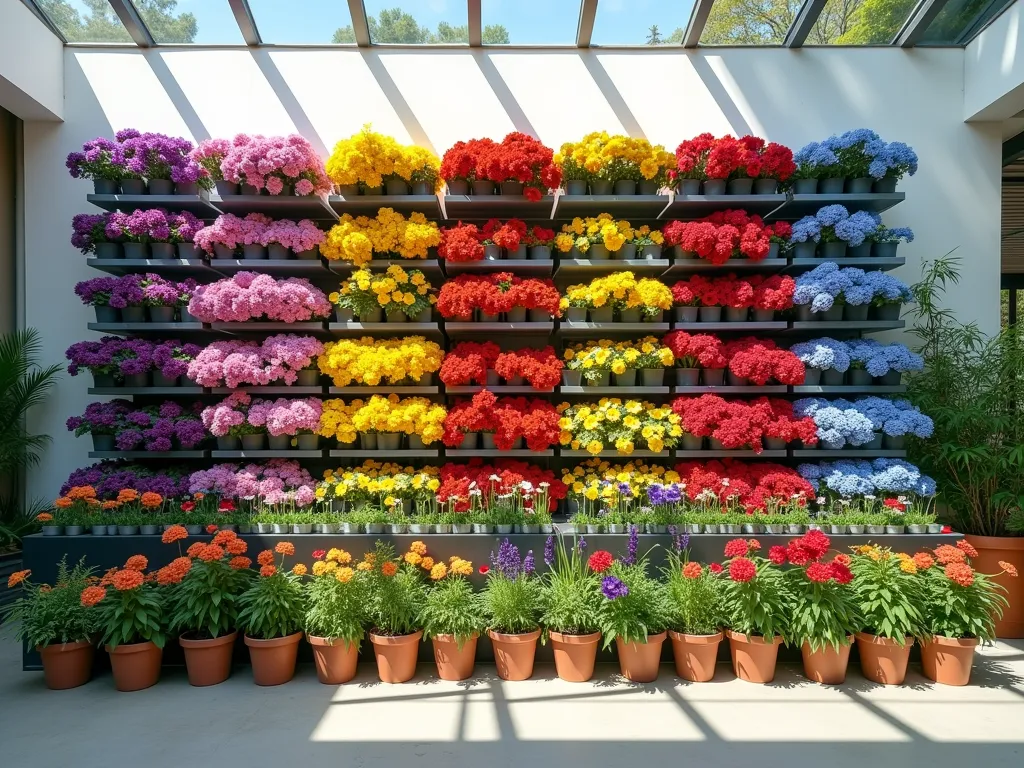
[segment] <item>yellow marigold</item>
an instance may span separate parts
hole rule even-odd
[[[369,562],[363,561],[356,566],[356,568],[361,571],[368,571],[372,570],[373,566]],[[339,570],[345,570],[344,568]]]
[[[465,576],[469,576],[473,574],[473,569],[472,562],[459,558],[450,564],[450,572],[455,575]]]
[[[441,562],[434,564],[430,571],[430,578],[434,580],[439,580],[443,578],[447,575],[448,569],[444,563]]]
[[[421,541],[418,540],[411,543],[410,547],[410,551],[419,555],[424,556],[427,552],[427,548],[425,544]]]
[[[432,557],[427,556],[422,558],[420,565],[424,570],[429,571],[432,569],[435,563]]]
[[[419,565],[422,558],[422,556],[415,552],[411,551],[404,554],[404,561],[409,564],[415,566]]]
[[[312,567],[312,575],[318,577],[323,575],[328,572],[327,563],[324,561],[316,561]]]
[[[918,565],[911,559],[900,559],[899,566],[900,570],[908,574],[916,574],[918,571]]]
[[[342,583],[347,583],[353,578],[354,572],[352,568],[348,567],[341,567],[343,568],[338,568],[335,574],[335,578]]]

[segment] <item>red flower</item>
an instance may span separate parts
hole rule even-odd
[[[717,563],[712,563],[709,565],[709,569],[712,574],[720,574],[723,572],[723,568],[721,564]]]
[[[323,549],[317,549],[312,552],[312,558],[316,560],[320,560],[324,558],[327,552]]]
[[[818,562],[814,562],[807,566],[806,573],[808,579],[813,582],[822,583],[830,581],[833,576],[833,570],[831,565]]]
[[[748,544],[746,540],[742,539],[734,539],[727,542],[724,551],[724,556],[727,558],[744,557],[748,552]]]
[[[603,550],[598,550],[591,554],[588,560],[588,565],[590,569],[596,573],[602,573],[612,566],[614,559],[610,552]]]
[[[219,502],[218,511],[223,513],[236,511],[235,505],[232,500],[228,499],[224,499]]]
[[[521,376],[535,389],[541,390],[554,388],[559,382],[564,364],[551,345],[540,350],[529,348],[500,353],[495,360],[493,368],[500,377],[506,380],[510,380],[517,376]],[[445,367],[442,363],[442,373]]]
[[[206,526],[206,532],[209,534],[215,534],[218,530],[218,526],[212,523]]]
[[[883,505],[888,508],[896,510],[900,512],[904,512],[907,506],[902,502],[895,498],[888,498],[883,501]]]
[[[475,342],[459,342],[444,357],[439,375],[443,383],[450,386],[463,386],[474,383],[484,386],[488,369],[493,369],[501,352],[497,344],[490,342],[479,343]]]
[[[459,402],[450,409],[445,419],[443,441],[449,448],[461,445],[465,432],[490,432],[495,434],[495,444],[499,450],[509,450],[519,438],[524,438],[529,450],[540,451],[558,443],[560,434],[558,410],[549,401],[519,397],[498,398],[486,388],[473,396],[472,400]]]
[[[524,193],[529,200],[537,201],[548,188],[558,188],[561,183],[561,170],[553,161],[553,151],[531,136],[518,132],[514,132],[507,135],[500,144],[495,144],[481,151],[476,160],[476,177],[488,179],[495,182],[516,181],[522,182],[526,188]]]
[[[696,367],[716,369],[723,368],[727,365],[727,361],[722,352],[722,343],[717,337],[706,334],[690,334],[684,331],[676,330],[665,335],[662,341],[673,353],[679,367]],[[677,283],[673,288],[674,296],[676,289]]]
[[[480,241],[478,228],[472,224],[464,224],[460,221],[455,228],[441,228],[441,240],[438,250],[439,256],[447,261],[456,262],[482,261],[484,254],[484,248]]]
[[[529,309],[543,309],[553,316],[559,315],[560,294],[551,279],[519,278],[507,272],[488,275],[461,275],[444,283],[438,295],[437,309],[446,319],[471,320],[474,310],[478,309],[488,314],[504,313],[515,307],[523,307]]]
[[[698,562],[690,561],[683,567],[682,572],[683,577],[690,579],[699,578],[702,574],[702,568]]]
[[[493,150],[496,145],[492,139],[484,139],[473,139],[467,142],[459,141],[444,153],[440,168],[440,177],[447,181],[456,180],[466,180],[470,181],[484,177],[478,173],[478,167],[482,157]]]
[[[830,565],[832,573],[832,577],[837,583],[845,585],[849,583],[854,579],[853,574],[847,563],[840,561],[836,558]]]
[[[941,533],[944,534],[948,534],[952,533],[952,528],[948,525],[944,525],[941,529]]]
[[[487,574],[490,570],[488,565],[484,564],[483,564],[479,566],[478,571],[481,574]]]
[[[187,513],[193,511],[196,506],[194,502],[189,501],[181,503],[181,510]]]
[[[558,501],[565,498],[568,490],[564,483],[550,470],[534,466],[525,462],[511,459],[501,459],[486,465],[481,459],[470,459],[469,461],[442,465],[440,472],[441,485],[437,492],[438,501],[451,507],[457,512],[467,512],[470,507],[470,493],[471,485],[483,492],[480,500],[487,509],[497,496],[509,494],[516,490],[523,493],[521,484],[526,481],[538,490],[544,484],[548,497],[549,512],[556,510]],[[526,499],[531,505],[533,499]]]
[[[754,562],[745,557],[738,557],[730,562],[729,567],[729,576],[733,581],[742,582],[750,582],[756,575],[756,566]]]
[[[540,201],[542,199],[543,195],[542,191],[535,187],[530,186],[524,188],[524,195],[529,201],[534,202]]]
[[[786,549],[783,546],[775,545],[769,549],[768,559],[774,564],[779,565],[786,563],[787,559]]]

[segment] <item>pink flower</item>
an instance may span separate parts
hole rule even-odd
[[[243,245],[250,245],[260,243],[263,234],[274,221],[264,214],[252,213],[243,218],[228,214],[223,214],[216,219],[214,223],[199,230],[194,236],[193,241],[196,245],[209,253],[213,253],[215,245],[221,245],[233,249]]]
[[[189,478],[189,493],[212,493],[227,497],[234,497],[272,505],[293,502],[299,507],[311,505],[315,499],[315,482],[311,475],[294,460],[273,459],[263,464],[250,464],[243,467],[230,463],[215,465],[209,469],[196,471]]]
[[[310,397],[301,399],[280,398],[274,401],[260,400],[254,401],[248,412],[248,420],[251,425],[265,428],[271,436],[295,435],[301,432],[315,432],[319,426],[323,406],[319,399]]]
[[[316,288],[305,278],[291,278],[276,280],[268,275],[249,272],[239,272],[234,276],[197,288],[189,304],[189,312],[203,322],[245,322],[251,320],[267,320],[291,323],[325,318],[330,314],[331,306],[323,292]]]
[[[288,334],[279,334],[266,338],[261,344],[254,341],[216,341],[200,351],[188,365],[187,376],[201,386],[235,388],[243,385],[264,386],[279,380],[290,386],[297,380],[297,371],[311,366],[323,351],[323,345],[315,338]]]
[[[225,179],[233,182],[250,184],[258,189],[266,188],[270,194],[281,194],[285,184],[295,184],[295,193],[301,195],[329,193],[331,186],[325,174],[323,163],[307,140],[295,134],[284,137],[248,136],[242,134],[236,136],[220,164]]]
[[[308,250],[321,244],[325,238],[324,232],[317,227],[315,223],[307,219],[296,222],[286,219],[271,222],[261,235],[259,241],[262,245],[268,245],[276,243],[297,252]]]

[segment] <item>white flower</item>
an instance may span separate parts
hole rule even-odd
[[[825,504],[827,500],[823,497],[819,497],[817,498],[816,499],[816,503],[821,505]]]
[[[877,497],[873,495],[869,494],[865,494],[863,499],[871,501],[876,499]]]
[[[470,485],[469,483],[469,488],[472,489],[473,489],[477,488],[477,484],[475,481],[471,481]]]
[[[839,499],[839,503],[843,506],[848,506],[851,502],[851,500],[847,499]]]
[[[724,478],[720,481],[723,487],[727,487],[731,484],[728,478]]]
[[[533,486],[531,482],[523,480],[520,484],[521,488],[526,491],[533,491]]]
[[[472,489],[468,492],[470,496],[478,496],[478,497],[482,495],[482,492],[478,489]]]
[[[539,485],[540,488],[546,488],[550,486],[551,485],[547,482],[543,482],[539,483]]]
[[[500,477],[496,474],[492,474],[491,476],[490,474],[489,480],[497,482],[498,481],[500,481]]]

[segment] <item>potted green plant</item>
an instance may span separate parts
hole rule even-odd
[[[1024,348],[1018,327],[1007,327],[991,338],[973,323],[962,324],[941,304],[946,287],[959,282],[959,259],[948,256],[924,264],[923,279],[912,287],[915,303],[910,310],[918,343],[915,349],[924,359],[923,371],[907,376],[908,398],[934,421],[934,434],[930,440],[908,439],[908,457],[942,489],[943,499],[956,523],[979,554],[973,565],[984,573],[1000,574],[1000,562],[1008,562],[1018,571],[1024,569],[1024,519],[1019,501],[1024,494],[1024,410],[1018,406],[1024,399]],[[1007,591],[1008,604],[996,626],[996,637],[1024,638],[1024,588],[1019,580],[1002,573],[995,578]]]
[[[724,622],[723,586],[720,566],[714,569],[688,559],[689,534],[673,536],[673,548],[669,553],[665,575],[671,612],[668,635],[672,643],[675,667],[678,677],[694,682],[705,682],[713,680],[719,646],[724,637],[721,628]]]
[[[433,565],[423,542],[413,542],[407,555],[399,559],[392,544],[378,541],[373,552],[367,553],[357,568],[363,571],[367,582],[367,611],[371,628],[370,635],[381,681],[387,683],[402,683],[412,678],[415,673],[418,644],[424,634],[418,620],[425,600],[425,589],[421,579],[419,568]]]
[[[481,597],[488,623],[488,635],[492,642],[498,674],[504,680],[525,680],[532,676],[537,642],[540,636],[539,620],[541,609],[541,583],[535,572],[535,560],[531,550],[520,560],[519,549],[506,538],[502,542],[491,567],[485,566],[481,569],[488,575]]]
[[[94,651],[92,637],[96,628],[96,613],[90,610],[88,601],[96,595],[92,592],[83,604],[82,597],[93,581],[91,568],[86,568],[84,557],[71,569],[63,558],[59,563],[55,585],[37,584],[29,581],[30,570],[15,571],[8,579],[8,588],[20,587],[22,594],[0,610],[3,627],[28,646],[36,649],[42,659],[45,683],[51,690],[62,690],[77,687],[90,681]]]
[[[286,683],[294,676],[298,647],[303,634],[302,629],[305,612],[305,597],[300,578],[306,573],[306,567],[298,563],[290,572],[285,569],[285,558],[295,554],[294,544],[282,541],[277,543],[274,550],[263,550],[256,559],[260,567],[259,576],[239,598],[238,626],[244,631],[244,643],[249,647],[254,681],[257,685],[270,686]],[[275,551],[280,557],[280,563],[275,562]]]
[[[473,675],[478,635],[486,627],[487,621],[482,604],[467,577],[473,574],[473,564],[469,561],[456,557],[447,564],[440,562],[434,564],[429,574],[433,584],[427,589],[426,598],[419,619],[426,637],[431,640],[439,677],[444,680],[465,680]]]
[[[197,542],[189,547],[188,556],[180,556],[158,572],[158,583],[167,585],[166,603],[169,630],[177,635],[184,653],[188,679],[192,686],[206,686],[221,683],[230,675],[232,657],[237,636],[239,598],[249,584],[251,559],[244,556],[248,545],[232,531],[222,530],[215,533],[209,543]],[[162,542],[177,543],[187,535],[182,526],[172,526],[162,535]]]
[[[314,561],[311,570],[311,578],[306,586],[306,610],[304,624],[307,639],[311,646],[318,679],[323,684],[336,685],[348,682],[356,675],[359,648],[366,629],[367,615],[365,604],[367,597],[367,582],[350,567],[351,554],[333,547],[329,552],[319,548],[312,553]]]
[[[542,607],[541,623],[545,629],[541,642],[551,641],[557,674],[563,680],[571,682],[583,682],[592,679],[600,637],[600,613],[602,598],[599,579],[589,567],[584,553],[585,541],[580,537],[569,547],[561,536],[556,547],[555,537],[549,536],[545,545],[544,560],[549,569],[542,579]]]

